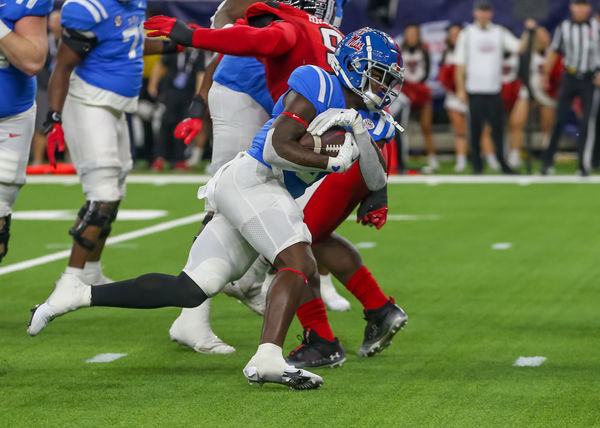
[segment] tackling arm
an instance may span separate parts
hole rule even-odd
[[[150,30],[148,37],[166,36],[179,44],[236,56],[275,57],[283,55],[295,46],[297,39],[295,29],[290,23],[279,21],[273,23],[267,27],[257,28],[246,25],[236,25],[228,28],[212,29],[198,27],[192,28],[174,18],[163,16],[156,16],[151,18],[144,23],[144,28]]]
[[[47,20],[45,16],[25,16],[16,22],[13,31],[9,31],[0,18],[0,26],[6,27],[7,32],[5,36],[0,38],[0,48],[10,63],[15,67],[30,76],[38,74],[42,69],[45,62],[48,49],[47,34]]]

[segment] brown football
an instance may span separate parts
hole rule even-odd
[[[320,138],[307,132],[300,140],[300,143],[304,148],[312,150],[318,153],[334,157],[338,155],[339,151],[345,140],[345,129],[339,126],[335,126],[326,131]]]

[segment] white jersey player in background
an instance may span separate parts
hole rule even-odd
[[[24,184],[31,143],[34,131],[36,111],[35,98],[38,84],[34,75],[40,72],[44,66],[48,49],[47,32],[47,16],[52,10],[52,0],[22,1],[7,1],[0,6],[0,92],[1,96],[0,107],[0,261],[7,255],[10,232],[11,214],[20,189]]]

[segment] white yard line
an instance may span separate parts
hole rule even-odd
[[[600,184],[600,175],[581,177],[574,175],[558,175],[550,176],[528,175],[482,175],[478,176],[468,175],[418,175],[412,176],[394,175],[389,177],[389,183],[396,184],[426,184],[430,185],[445,184],[516,184],[520,185],[539,184]],[[132,174],[127,177],[127,183],[134,183],[160,185],[173,184],[199,184],[206,183],[211,177],[207,175],[186,175],[166,174],[162,175],[146,174]],[[74,175],[36,175],[27,177],[27,183],[32,184],[79,184],[79,178]]]
[[[201,222],[206,213],[200,213],[178,219],[165,222],[130,232],[125,233],[109,238],[106,243],[107,246],[131,240],[161,232],[192,223]],[[0,268],[0,276],[6,274],[30,268],[55,261],[68,258],[70,255],[70,250],[65,250],[5,266]]]

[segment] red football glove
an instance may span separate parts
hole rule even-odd
[[[186,118],[177,125],[174,132],[174,136],[179,139],[184,139],[184,143],[187,145],[194,139],[202,127],[202,120],[198,118]]]
[[[388,207],[382,207],[376,210],[368,212],[363,218],[357,218],[357,223],[361,223],[363,225],[375,226],[377,230],[381,229],[387,220]]]
[[[65,143],[64,134],[61,123],[55,123],[52,127],[50,131],[47,136],[47,155],[50,163],[55,169],[56,165],[55,152],[58,147],[58,152],[63,152],[65,149]]]
[[[144,28],[147,30],[153,30],[148,33],[146,37],[152,37],[169,36],[177,19],[173,17],[169,17],[162,15],[158,15],[148,19],[144,24]]]

